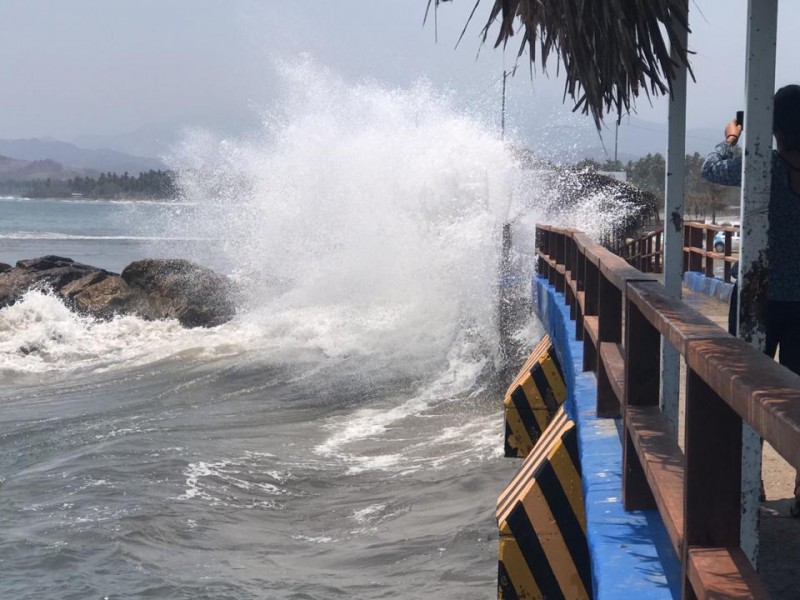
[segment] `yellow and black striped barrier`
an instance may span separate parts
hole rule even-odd
[[[586,537],[586,522],[582,490],[575,424],[569,420],[563,406],[544,432],[519,473],[498,499],[496,515],[500,532],[498,586],[498,600],[537,599],[557,599],[579,600],[592,598],[592,586],[590,560]]]
[[[510,386],[504,399],[505,419],[505,457],[527,457],[544,430],[566,398],[566,388],[561,368],[549,337],[545,335]]]

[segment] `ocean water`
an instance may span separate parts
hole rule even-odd
[[[530,229],[517,207],[532,185],[493,130],[473,116],[455,113],[446,96],[421,85],[411,90],[389,90],[372,83],[349,87],[313,64],[286,67],[284,102],[264,113],[264,129],[246,140],[227,140],[196,132],[171,156],[185,195],[174,203],[69,200],[0,199],[0,262],[54,253],[116,271],[144,256],[188,257],[231,275],[245,292],[235,320],[216,328],[187,330],[172,322],[147,322],[131,316],[100,322],[70,313],[54,296],[35,290],[0,315],[0,599],[157,598],[216,599],[489,598],[496,594],[497,529],[494,519],[495,500],[520,464],[502,457],[502,395],[508,382],[497,378],[503,364],[497,328],[501,223],[515,217],[515,265],[523,288],[530,269]],[[539,340],[540,326],[523,318],[514,328],[523,349]]]

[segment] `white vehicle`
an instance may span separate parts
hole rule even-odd
[[[715,236],[714,241],[714,251],[720,253],[724,252],[725,246],[725,231],[718,231]],[[738,252],[740,248],[740,243],[741,239],[739,230],[732,232],[732,252]]]

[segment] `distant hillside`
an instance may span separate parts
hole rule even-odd
[[[164,169],[165,165],[158,159],[131,155],[108,149],[92,149],[82,148],[72,144],[52,139],[30,138],[32,139],[0,139],[0,155],[24,161],[54,161],[61,164],[65,169],[75,171],[88,169],[97,172],[113,172],[122,173],[127,172],[133,175],[146,171]]]
[[[30,181],[40,179],[67,179],[79,175],[89,174],[84,171],[71,170],[67,169],[61,164],[53,160],[48,159],[44,160],[20,160],[0,155],[0,181]]]

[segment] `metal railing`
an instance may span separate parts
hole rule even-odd
[[[684,598],[736,597],[767,598],[767,591],[740,547],[742,422],[746,422],[794,467],[800,466],[800,377],[725,331],[697,311],[670,296],[654,276],[639,271],[580,232],[541,225],[537,227],[538,272],[565,295],[575,326],[575,338],[584,342],[584,369],[597,373],[597,416],[623,418],[623,500],[626,510],[658,508],[683,571],[682,594]],[[686,365],[685,409],[682,414],[685,436],[683,451],[659,406],[661,336],[678,350]]]

